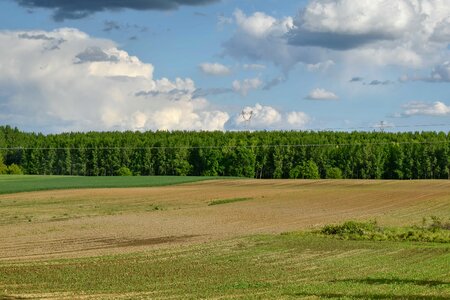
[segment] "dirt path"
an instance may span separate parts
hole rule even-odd
[[[111,254],[146,250],[157,247],[170,247],[258,233],[277,233],[311,228],[330,223],[353,219],[377,219],[380,223],[394,225],[419,224],[423,217],[434,215],[450,217],[450,181],[318,181],[270,180],[266,181],[248,180],[224,180],[157,188],[51,191],[0,196],[0,260],[57,257],[74,257]],[[207,206],[214,199],[250,198],[245,201],[214,206]]]

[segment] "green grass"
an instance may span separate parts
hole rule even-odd
[[[212,179],[215,177],[187,177],[165,176],[153,176],[147,177],[143,176],[131,177],[87,177],[65,176],[33,176],[21,175],[17,176],[13,175],[0,175],[0,194],[7,194],[11,193],[63,189],[73,189],[96,188],[118,188],[141,187],[145,187],[164,186],[178,184],[195,182],[205,180]]]
[[[37,297],[41,294],[50,294],[57,298],[62,294],[74,297],[88,295],[105,299],[116,299],[120,296],[127,299],[168,298],[186,299],[213,298],[226,295],[230,298],[251,299],[290,299],[313,296],[325,299],[450,299],[450,247],[445,244],[428,243],[355,241],[331,239],[303,233],[299,234],[269,235],[254,236],[227,241],[134,254],[92,258],[37,261],[0,262],[0,297],[31,296]]]
[[[227,204],[232,203],[241,202],[251,200],[253,200],[253,198],[232,198],[230,199],[224,199],[211,201],[208,205],[211,206]]]

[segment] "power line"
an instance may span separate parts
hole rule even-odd
[[[376,130],[380,129],[381,123],[371,126],[348,127],[320,128],[316,128],[306,129],[304,130],[311,131],[341,131],[358,130],[371,129]],[[399,125],[387,124],[384,122],[382,122],[384,129],[407,128],[432,127],[450,127],[450,123],[432,124],[421,124]]]
[[[7,151],[13,151],[42,150],[46,150],[48,151],[53,150],[55,151],[80,150],[141,150],[164,149],[162,150],[171,149],[221,149],[226,148],[230,149],[243,148],[251,149],[266,148],[310,148],[333,147],[337,148],[341,147],[362,146],[372,146],[395,145],[437,145],[450,144],[450,141],[433,141],[411,142],[403,142],[389,141],[387,142],[379,142],[357,143],[336,143],[314,144],[284,144],[276,145],[272,144],[250,145],[231,145],[209,146],[159,146],[137,147],[54,147],[56,148],[48,147],[2,147],[0,150]]]

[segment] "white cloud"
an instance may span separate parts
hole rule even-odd
[[[190,78],[184,79],[178,78],[173,81],[166,78],[153,79],[153,65],[145,63],[121,50],[110,40],[92,38],[79,30],[64,28],[53,31],[0,31],[0,44],[8,46],[0,48],[0,103],[2,109],[2,117],[12,124],[25,128],[48,131],[93,130],[155,130],[159,129],[176,130],[222,130],[229,117],[227,113],[213,108],[204,97],[194,99],[193,95],[196,90],[195,84]]]
[[[268,106],[263,106],[259,104],[257,104],[253,107],[247,107],[242,111],[247,114],[251,112],[252,112],[252,116],[251,121],[254,125],[257,124],[267,126],[273,125],[281,120],[281,115],[277,110],[272,107]],[[245,122],[244,118],[239,118],[239,123]]]
[[[311,119],[306,113],[302,112],[291,112],[287,114],[287,120],[290,125],[295,128],[302,128],[306,126],[311,120]]]
[[[349,0],[311,0],[296,17],[277,18],[258,12],[248,16],[239,10],[234,15],[237,27],[234,36],[224,44],[225,53],[234,57],[252,59],[256,61],[269,61],[287,70],[301,62],[306,64],[308,69],[315,70],[323,62],[331,60],[340,65],[354,66],[356,65],[380,67],[391,65],[412,68],[424,68],[437,64],[450,57],[450,52],[447,47],[450,41],[450,6],[447,0],[363,0],[359,1]]]
[[[335,65],[335,62],[332,60],[328,60],[314,64],[307,64],[306,66],[308,71],[312,72],[323,71],[327,71],[327,70]]]
[[[283,113],[270,106],[265,106],[258,103],[254,106],[248,106],[243,109],[242,113],[234,117],[229,125],[233,129],[251,129],[255,130],[270,129],[288,129],[286,128],[295,129],[301,129],[311,122],[311,118],[306,113],[300,112],[295,112]]]
[[[417,15],[414,5],[412,1],[396,0],[398,1],[382,0],[361,0],[357,1],[351,0],[312,0],[301,14],[301,18],[295,24],[300,28],[312,32],[328,32],[336,34],[351,35],[371,35],[374,37],[389,38],[401,35],[412,26]],[[397,16],[394,18],[387,18],[387,16]]]
[[[220,76],[224,76],[229,75],[231,74],[231,70],[226,66],[218,63],[204,63],[199,66],[202,72],[209,75]]]
[[[225,49],[225,54],[229,55],[238,59],[245,58],[255,61],[268,61],[280,66],[285,69],[289,69],[298,61],[299,57],[306,57],[308,54],[304,51],[299,51],[294,47],[287,44],[285,36],[293,26],[293,18],[289,17],[278,19],[261,12],[257,12],[252,15],[248,16],[238,9],[234,14],[235,23],[237,27],[234,35],[227,41],[223,45]]]
[[[400,115],[406,117],[419,115],[430,116],[445,116],[450,115],[450,106],[448,106],[442,102],[438,101],[433,103],[417,102],[411,102],[403,106],[404,112]]]
[[[254,78],[250,79],[245,79],[242,81],[235,80],[232,84],[233,89],[235,92],[240,94],[244,96],[247,96],[250,91],[253,90],[257,89],[261,87],[263,83],[259,78]]]
[[[340,98],[334,93],[321,88],[317,88],[317,89],[312,90],[306,98],[306,99],[311,100],[337,100]]]
[[[265,14],[261,12],[256,12],[251,16],[247,17],[241,10],[236,10],[234,14],[235,19],[237,24],[243,32],[255,37],[262,37],[268,34],[272,30],[273,26],[277,21],[275,18]]]
[[[418,67],[426,66],[439,60],[442,53],[447,51],[447,45],[449,41],[447,22],[450,12],[448,1],[442,0],[364,0],[360,1],[346,0],[312,0],[294,21],[295,27],[290,33],[290,43],[300,46],[313,46],[337,50],[348,50],[348,53],[340,53],[345,59],[347,55],[352,59],[362,62],[366,61],[374,65],[396,65]]]
[[[445,19],[437,23],[435,27],[432,35],[431,38],[432,41],[440,43],[449,43],[450,41],[450,16]]]

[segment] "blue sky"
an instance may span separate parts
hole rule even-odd
[[[355,128],[375,131],[382,120],[389,131],[449,130],[450,126],[450,4],[445,0],[363,0],[359,1],[345,0],[239,0],[170,0],[166,1],[144,0],[121,1],[95,0],[68,1],[64,0],[2,0],[0,6],[0,124],[9,124],[29,131],[52,132],[102,130],[313,130],[330,129],[351,130]]]

